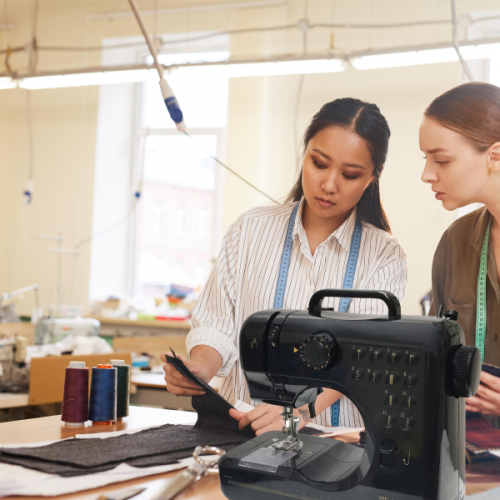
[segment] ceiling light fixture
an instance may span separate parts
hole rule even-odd
[[[15,80],[14,80],[10,77],[0,77],[0,89],[12,89],[17,87],[17,84]]]
[[[228,78],[331,73],[344,71],[346,60],[356,69],[361,70],[376,69],[451,62],[459,61],[454,48],[449,43],[431,46],[403,47],[396,51],[392,49],[381,50],[377,52],[359,52],[348,54],[338,54],[327,57],[319,54],[284,58],[244,60],[183,63],[170,62],[171,66],[165,66],[165,70],[174,73],[189,74],[197,78],[209,78],[213,76],[223,76]],[[61,73],[47,73],[34,76],[19,77],[15,79],[4,75],[0,77],[0,89],[7,89],[19,87],[27,89],[40,89],[141,82],[150,80],[157,81],[157,73],[148,65],[99,68],[92,68]],[[500,38],[477,40],[460,48],[464,60],[488,59],[497,56],[500,52]]]
[[[430,64],[452,62],[457,62],[459,59],[455,49],[450,47],[432,49],[369,55],[363,55],[359,57],[355,57],[350,60],[352,65],[356,69],[361,70],[400,67],[416,65]],[[464,60],[473,60],[490,58],[500,53],[500,43],[489,43],[491,44],[469,45],[460,46],[460,51]]]
[[[122,83],[130,83],[146,81],[150,79],[157,79],[157,75],[155,71],[151,69],[127,69],[129,70],[111,71],[99,71],[68,74],[51,75],[27,77],[19,80],[19,87],[26,89],[42,89],[72,87],[99,85]]]

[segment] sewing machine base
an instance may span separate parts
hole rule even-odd
[[[403,463],[394,470],[378,471],[370,471],[367,455],[362,447],[349,444],[337,440],[305,435],[298,435],[303,443],[302,448],[296,456],[284,462],[271,472],[268,465],[263,464],[260,470],[251,464],[246,463],[247,457],[262,449],[269,449],[269,454],[273,454],[272,444],[283,437],[283,433],[275,431],[266,433],[253,439],[226,453],[219,461],[221,488],[225,496],[231,500],[282,500],[289,498],[296,500],[376,500],[380,499],[395,500],[434,500],[443,498],[454,500],[461,500],[463,496],[463,488],[461,494],[450,494],[449,489],[444,496],[440,496],[437,489],[433,492],[425,491],[419,476],[405,475],[404,479],[396,473],[396,469],[404,467]]]

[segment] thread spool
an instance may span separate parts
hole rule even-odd
[[[89,419],[96,425],[110,425],[116,422],[117,416],[117,370],[111,364],[100,364],[92,368],[92,377],[90,394],[89,415]]]
[[[85,367],[85,362],[81,361],[71,361],[65,372],[64,394],[63,398],[61,419],[67,425],[84,425],[84,422],[88,420],[89,368]]]
[[[129,415],[130,386],[130,365],[125,364],[124,360],[111,360],[111,364],[117,369],[117,416],[118,422],[122,422],[123,418]]]

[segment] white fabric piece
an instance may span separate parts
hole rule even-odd
[[[62,495],[99,487],[118,482],[181,469],[195,463],[194,458],[190,457],[182,460],[175,464],[144,468],[138,468],[123,464],[111,470],[99,473],[81,476],[67,477],[44,473],[9,464],[0,464],[0,497],[12,495],[37,496],[35,495],[48,496]]]
[[[244,212],[228,230],[224,238],[219,256],[192,312],[192,329],[185,340],[188,353],[197,345],[208,345],[217,350],[221,356],[223,363],[218,375],[226,378],[219,392],[231,405],[238,399],[254,406],[238,361],[239,335],[243,322],[254,312],[271,309],[273,305],[283,246],[290,216],[296,203],[288,203],[280,206],[260,207]],[[355,209],[347,220],[311,253],[306,232],[302,224],[303,199],[295,221],[290,263],[283,308],[305,310],[313,293],[326,288],[342,289],[356,218]],[[394,293],[401,302],[407,286],[407,270],[406,253],[397,239],[389,233],[363,221],[358,261],[352,289],[384,290]],[[340,400],[339,425],[356,428],[364,425],[362,418],[354,404],[343,395]],[[360,314],[387,314],[387,306],[379,299],[352,299],[348,312]],[[314,419],[315,423],[325,426],[331,425],[331,412],[328,408]],[[323,301],[323,307],[339,310],[339,298],[328,298]]]
[[[74,336],[72,335],[68,335],[56,345],[60,346],[62,351],[71,351],[74,356],[82,355],[103,354],[108,354],[113,353],[113,350],[106,340],[100,337],[91,337],[79,335]]]
[[[25,361],[27,364],[31,364],[31,359],[34,358],[50,356],[60,356],[62,351],[59,345],[53,344],[46,344],[42,345],[26,346],[26,356]]]

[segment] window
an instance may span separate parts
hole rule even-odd
[[[188,137],[179,133],[167,113],[157,84],[150,82],[142,84],[138,122],[139,162],[142,169],[142,195],[136,219],[135,238],[135,251],[134,294],[155,297],[162,296],[169,285],[173,284],[198,288],[204,284],[211,269],[212,236],[214,225],[214,195],[216,187],[216,164],[208,154],[216,156],[220,147],[220,137],[226,122],[228,81],[220,76],[205,80],[203,92],[199,92],[199,82],[192,82],[185,77],[174,73],[168,77],[183,110],[190,134],[196,144]],[[210,55],[202,54],[205,60],[210,60]],[[187,56],[178,53],[176,57]]]
[[[208,233],[208,211],[206,207],[203,207],[199,210],[198,215],[198,238],[203,239],[207,237]]]
[[[103,235],[91,241],[90,300],[105,300],[109,295],[161,297],[169,284],[183,284],[193,287],[203,286],[212,267],[211,263],[222,235],[222,205],[220,193],[225,173],[188,138],[177,131],[167,112],[157,82],[101,85],[99,92],[94,195],[93,233]],[[228,80],[218,75],[200,81],[173,71],[166,75],[182,107],[189,132],[198,144],[213,155],[222,156],[227,112]],[[160,61],[167,64],[187,62],[218,61],[228,58],[229,36],[224,34],[208,39],[179,43],[179,39],[208,34],[191,32],[160,35],[167,44],[168,56],[160,53]],[[128,47],[102,52],[101,62],[102,66],[144,63],[150,54],[142,45],[143,36],[104,39],[102,45],[137,44],[139,48]],[[142,195],[138,202],[133,194],[142,185]],[[182,230],[177,234],[177,222]],[[203,207],[204,215],[198,215]]]
[[[163,219],[165,208],[162,200],[159,200],[154,208],[154,232],[158,234],[162,232],[163,228]]]

